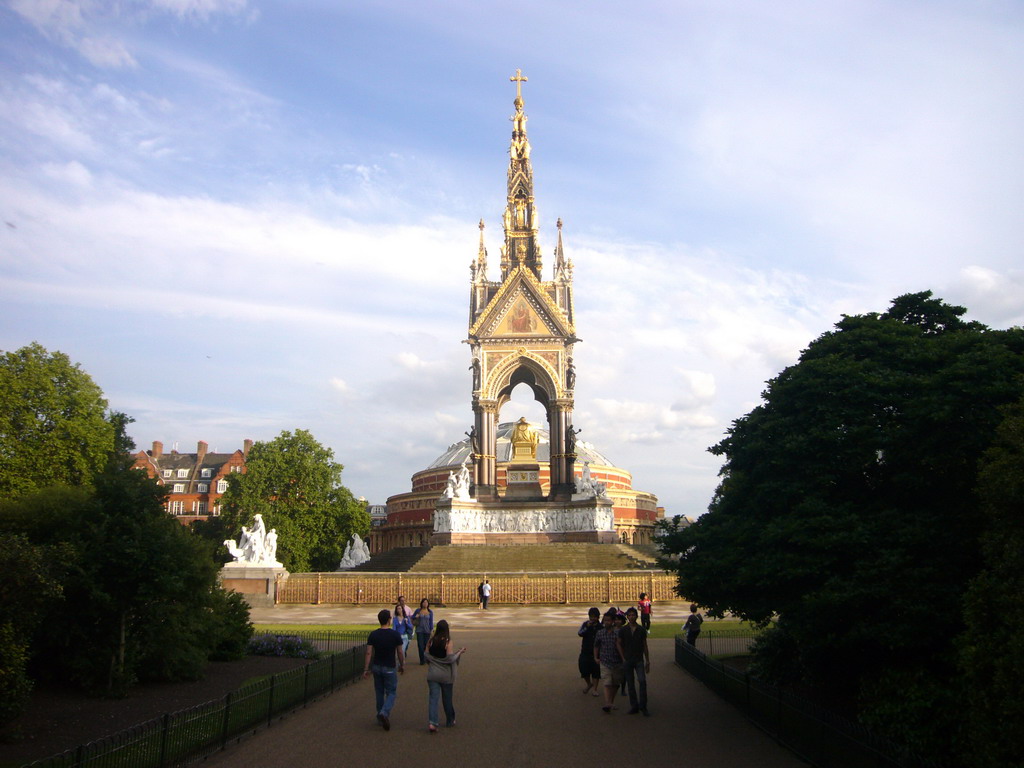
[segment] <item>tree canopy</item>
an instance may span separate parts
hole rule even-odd
[[[101,469],[114,445],[115,427],[106,418],[107,403],[101,390],[88,374],[61,352],[50,353],[37,342],[0,357],[0,498],[10,498],[56,484],[73,486],[88,485],[95,473]]]
[[[229,535],[237,535],[242,525],[260,512],[267,528],[276,528],[278,535],[278,558],[290,571],[335,570],[340,562],[346,542],[354,532],[364,536],[369,532],[369,515],[365,508],[341,482],[342,465],[334,461],[333,452],[319,443],[309,431],[299,429],[294,432],[284,431],[272,441],[254,443],[246,458],[246,472],[229,475],[229,487],[223,498],[223,524]]]
[[[124,429],[132,419],[119,412],[105,414],[106,403],[97,385],[62,353],[51,354],[34,344],[0,359],[2,490],[0,494],[0,562],[6,575],[0,598],[0,722],[17,715],[32,687],[32,675],[58,679],[109,694],[123,694],[135,680],[193,679],[201,675],[208,659],[241,656],[251,632],[247,607],[240,595],[225,593],[219,586],[212,548],[165,513],[165,489],[141,472],[131,469],[128,453],[132,445]]]
[[[763,625],[774,619],[787,642],[772,642],[765,651],[789,649],[788,669],[818,684],[860,697],[865,713],[896,696],[904,711],[888,719],[893,730],[922,728],[921,720],[931,717],[927,703],[911,713],[907,689],[922,680],[949,680],[953,665],[952,639],[963,626],[961,599],[981,564],[980,537],[986,524],[976,492],[978,463],[1002,418],[999,408],[1019,398],[1024,367],[1024,330],[995,331],[961,319],[966,309],[945,304],[925,292],[898,297],[887,313],[848,316],[806,348],[799,361],[768,383],[763,403],[732,424],[725,439],[709,450],[725,458],[720,482],[707,512],[690,527],[667,529],[665,550],[679,554],[680,591],[718,615],[730,612]],[[934,704],[931,690],[918,701]]]
[[[986,452],[981,466],[979,490],[988,525],[982,540],[983,568],[970,584],[965,603],[965,625],[969,628],[958,640],[960,666],[963,671],[968,724],[969,764],[981,768],[997,768],[1018,763],[1024,755],[1024,652],[1024,475],[1024,401],[1024,397],[1006,409],[993,446]]]

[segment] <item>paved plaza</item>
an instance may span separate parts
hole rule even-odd
[[[583,695],[576,664],[580,645],[575,631],[585,616],[585,606],[493,607],[485,613],[475,608],[437,608],[434,619],[448,619],[456,646],[467,646],[455,688],[457,726],[432,735],[427,732],[426,667],[419,666],[413,645],[409,666],[400,681],[390,732],[385,732],[375,720],[373,682],[363,679],[277,722],[206,760],[205,765],[218,768],[317,768],[321,766],[388,767],[407,763],[499,767],[565,766],[596,762],[638,761],[645,766],[686,766],[690,768],[793,768],[806,765],[673,663],[673,640],[651,640],[651,671],[648,684],[650,717],[626,714],[629,699],[619,698],[611,715],[602,712],[600,699]],[[281,606],[253,611],[253,621],[283,623],[372,623],[379,606]],[[655,621],[671,619],[678,628],[687,607],[681,604],[655,605]]]

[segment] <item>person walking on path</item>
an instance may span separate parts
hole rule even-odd
[[[585,695],[592,690],[595,697],[599,696],[599,686],[601,673],[599,664],[594,658],[594,642],[597,632],[601,629],[600,612],[595,606],[588,610],[588,619],[582,623],[577,633],[582,639],[578,665],[581,676],[586,684],[583,694]]]
[[[392,624],[392,628],[400,634],[403,638],[403,654],[408,655],[408,647],[414,631],[412,620],[412,610],[406,605],[402,596],[399,596],[398,601],[394,608]]]
[[[363,674],[364,680],[372,671],[376,698],[377,719],[386,731],[390,730],[390,714],[395,702],[397,691],[397,674],[403,674],[405,657],[402,648],[403,640],[400,634],[390,627],[391,613],[388,609],[383,609],[377,614],[380,627],[368,635]]]
[[[619,639],[615,624],[615,609],[610,609],[604,616],[602,629],[597,632],[594,643],[594,657],[600,666],[601,679],[604,689],[604,699],[605,703],[601,710],[610,715],[617,690],[622,683],[622,658]]]
[[[479,605],[479,609],[483,610],[484,604],[483,589],[484,585],[484,581],[481,581],[477,588],[478,601]]]
[[[636,608],[630,607],[627,611],[627,625],[618,631],[619,649],[623,657],[623,671],[627,685],[630,703],[628,714],[636,714],[641,711],[645,716],[649,716],[647,705],[647,689],[646,676],[650,669],[650,661],[646,630],[637,623],[638,612]]]
[[[652,610],[652,601],[645,592],[641,592],[639,596],[638,605],[641,626],[650,634]]]
[[[443,701],[447,727],[453,727],[456,723],[456,715],[453,702],[453,691],[458,665],[462,654],[466,651],[465,647],[453,653],[449,626],[447,620],[440,620],[430,641],[426,657],[429,666],[427,674],[428,692],[428,731],[432,734],[437,732],[439,720],[438,713],[439,699]]]
[[[698,611],[698,607],[695,603],[690,605],[690,614],[681,628],[686,635],[686,642],[692,646],[695,646],[697,637],[701,630],[701,626],[703,622],[703,617]]]
[[[413,622],[417,639],[420,666],[426,664],[425,653],[429,639],[434,629],[434,618],[429,599],[423,598],[420,603],[420,607],[416,611],[413,617]]]
[[[487,610],[491,594],[491,586],[486,578],[481,588],[482,606],[483,610]]]

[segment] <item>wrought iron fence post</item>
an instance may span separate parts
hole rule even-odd
[[[331,655],[331,689],[333,693],[336,687],[336,660],[338,655],[339,654],[335,653]]]
[[[304,687],[303,704],[304,708],[308,703],[309,699],[309,666],[308,662],[304,667]]]
[[[232,697],[232,692],[228,692],[225,697],[224,712],[222,727],[221,747],[222,749],[226,748],[230,727],[230,716]]]
[[[271,675],[268,699],[268,703],[267,724],[270,725],[272,721],[273,712],[274,692],[276,679],[276,675]]]
[[[159,759],[158,764],[162,768],[166,765],[166,757],[170,715],[166,712],[162,717],[162,724]]]

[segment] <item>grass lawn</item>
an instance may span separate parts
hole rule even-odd
[[[706,619],[702,626],[702,631],[709,631],[718,634],[728,634],[732,633],[744,635],[754,631],[753,625],[736,619],[726,619],[716,620]],[[673,623],[660,623],[653,621],[650,635],[651,639],[664,638],[672,638],[681,633],[681,624]]]
[[[267,624],[259,623],[254,625],[255,634],[332,631],[353,632],[364,632],[368,633],[379,627],[375,624],[274,624]]]

